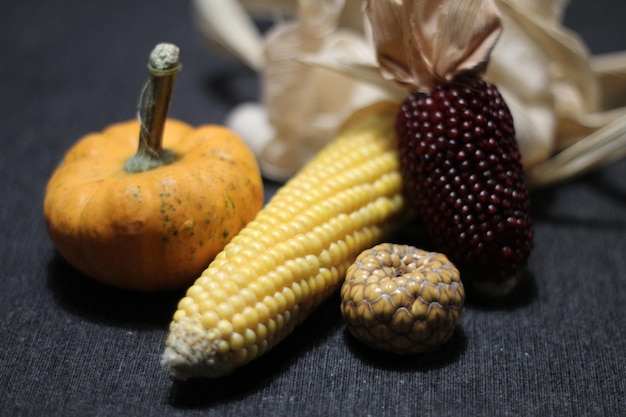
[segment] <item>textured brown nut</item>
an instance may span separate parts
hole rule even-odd
[[[450,337],[460,318],[465,297],[464,288],[457,269],[443,254],[424,251],[411,246],[384,243],[362,252],[348,270],[341,291],[341,312],[351,334],[364,343],[374,348],[401,354],[429,352],[446,342]]]

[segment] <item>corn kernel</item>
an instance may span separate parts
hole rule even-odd
[[[204,294],[204,290],[201,286],[196,284],[197,285],[192,285],[187,291],[187,296],[197,299],[196,297],[200,297]]]
[[[263,299],[266,294],[265,293],[265,288],[260,284],[262,283],[253,281],[249,284],[248,289],[255,295],[256,299],[261,300]]]
[[[300,283],[300,289],[302,294],[301,296],[302,298],[307,299],[309,298],[310,290],[308,283],[306,280],[302,280]]]
[[[287,242],[291,248],[294,255],[292,258],[299,257],[300,257],[306,254],[307,252],[305,247],[300,240],[296,239],[291,239]]]
[[[232,306],[235,313],[238,313],[242,311],[246,305],[244,298],[239,294],[234,294],[229,297],[227,302]]]
[[[227,341],[223,340],[220,340],[217,345],[217,349],[220,353],[224,354],[228,352],[229,350],[229,345]]]
[[[273,250],[272,245],[273,245],[277,242],[276,241],[272,236],[268,234],[264,234],[263,236],[259,238],[259,243],[262,244],[270,250]]]
[[[255,293],[248,288],[243,288],[240,292],[239,294],[243,299],[246,306],[254,305],[257,301],[258,299]]]
[[[184,310],[189,315],[193,315],[197,310],[197,305],[193,299],[194,298],[188,297],[186,296],[179,301],[178,308],[180,310]]]
[[[247,349],[242,347],[238,350],[234,350],[233,355],[233,361],[237,364],[241,364],[245,363],[248,357],[248,351]],[[232,344],[230,348],[231,350],[233,349]]]
[[[264,273],[267,271],[271,271],[276,269],[277,265],[276,264],[276,260],[267,253],[261,253],[257,258],[253,260],[251,264],[251,268],[255,270],[257,274]]]
[[[296,268],[297,266],[294,261],[290,260],[284,265],[280,265],[276,270],[276,273],[279,275],[283,286],[288,287],[292,285],[294,275],[292,270],[289,266],[293,264]]]
[[[279,337],[283,335],[280,333],[285,331],[285,318],[282,314],[278,314],[275,318],[275,323],[276,321],[275,328],[279,335]]]
[[[277,329],[276,322],[274,318],[269,318],[267,321],[267,327],[268,337],[270,338],[274,337],[274,335]]]
[[[319,256],[320,264],[321,267],[328,267],[332,265],[332,258],[329,251],[328,250],[324,250]]]
[[[286,298],[282,292],[274,294],[274,299],[277,305],[277,311],[281,313],[287,310],[287,302]]]
[[[304,258],[300,257],[300,258],[295,259],[295,267],[300,275],[303,276],[312,276],[315,272],[315,271],[311,269],[309,264]]]
[[[273,281],[266,276],[262,276],[258,278],[259,285],[260,284],[261,285],[265,294],[272,294],[276,291],[276,287],[274,281]]]
[[[244,337],[239,333],[236,332],[231,334],[229,341],[229,349],[230,349],[236,352],[237,351],[241,351],[244,346]]]
[[[234,307],[229,303],[227,302],[221,302],[223,303],[219,303],[216,307],[216,312],[220,317],[222,319],[229,320],[234,315],[235,311]]]
[[[212,311],[207,311],[202,314],[201,319],[202,326],[206,329],[216,327],[220,319],[219,315],[216,312]]]
[[[258,340],[265,340],[268,336],[268,332],[267,327],[264,323],[259,323],[256,328],[255,333]]]
[[[209,342],[214,342],[219,339],[220,335],[220,332],[217,330],[213,328],[212,328],[206,333],[206,337]]]
[[[251,345],[247,350],[247,354],[248,358],[255,358],[262,354],[266,352],[269,346],[269,342],[265,339],[255,345]]]
[[[423,298],[427,300],[435,300],[439,299],[439,287],[427,281],[426,281],[422,283],[420,295]]]
[[[316,256],[311,254],[307,254],[304,259],[307,263],[310,271],[318,271],[320,267],[320,265],[319,258]]]
[[[291,309],[296,303],[296,297],[293,290],[290,288],[283,288],[282,292],[285,298],[287,309]]]
[[[280,251],[277,247],[271,247],[266,251],[264,255],[272,259],[275,265],[278,265],[284,263],[287,258],[285,256],[284,252]]]
[[[278,313],[278,304],[275,298],[269,295],[264,298],[263,302],[268,308],[270,317],[275,317]]]
[[[286,241],[279,242],[276,246],[276,250],[282,253],[282,257],[285,259],[293,259],[298,256],[297,255],[294,251],[292,246],[285,240]]]
[[[321,253],[324,249],[324,244],[322,238],[318,233],[313,232],[309,232],[304,235],[304,237],[310,245],[310,251],[309,253],[317,255]]]
[[[233,333],[234,329],[232,324],[230,321],[222,319],[218,322],[216,327],[218,331],[219,331],[222,338],[229,338],[232,333]]]
[[[245,346],[250,347],[248,346],[254,345],[257,341],[257,336],[255,332],[250,328],[248,326],[243,332],[244,342]]]
[[[259,318],[259,322],[263,323],[270,319],[270,310],[268,306],[263,302],[257,302],[255,306],[255,308],[258,314]]]
[[[228,299],[228,294],[222,289],[221,288],[210,291],[209,292],[212,300],[217,304],[224,302]]]

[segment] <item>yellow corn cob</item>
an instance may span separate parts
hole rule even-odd
[[[389,104],[380,104],[359,112],[348,122],[338,137],[278,191],[256,217],[223,250],[188,290],[174,315],[162,360],[174,378],[215,377],[225,375],[261,355],[284,338],[324,300],[341,285],[347,269],[361,251],[379,242],[401,216],[404,206],[397,155],[395,150],[393,124],[396,107]]]

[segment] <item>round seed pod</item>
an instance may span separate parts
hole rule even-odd
[[[458,269],[443,254],[424,251],[411,246],[384,243],[362,252],[348,270],[341,291],[341,311],[350,333],[357,339],[373,348],[400,354],[423,353],[434,350],[450,338],[460,318],[465,298],[465,293]]]

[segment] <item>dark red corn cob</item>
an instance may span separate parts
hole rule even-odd
[[[430,94],[415,92],[404,101],[398,114],[396,128],[402,174],[408,199],[426,229],[437,250],[446,254],[460,270],[462,279],[483,294],[500,295],[508,293],[519,280],[533,246],[533,232],[529,212],[528,193],[511,114],[497,88],[476,75],[464,75],[451,82],[441,83]]]

